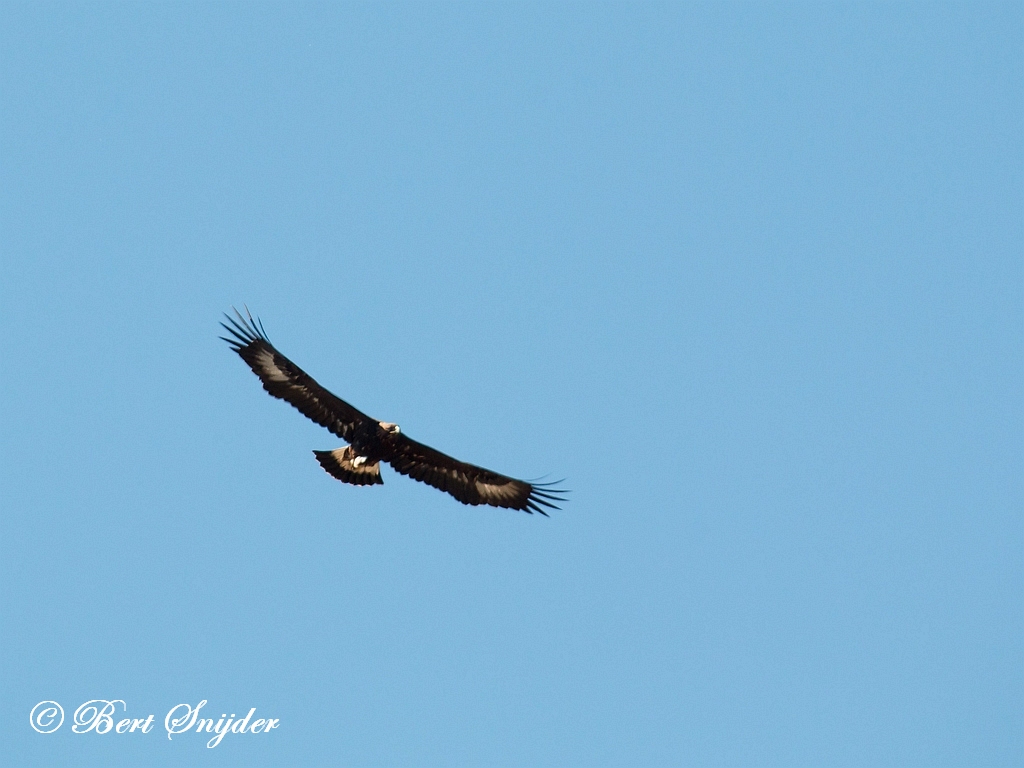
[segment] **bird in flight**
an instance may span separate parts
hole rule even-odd
[[[268,393],[289,403],[310,419],[346,441],[348,445],[334,450],[313,452],[320,465],[337,480],[354,485],[382,484],[380,462],[385,462],[398,472],[448,493],[466,505],[485,505],[547,515],[546,509],[557,509],[567,491],[557,488],[557,483],[532,483],[508,477],[484,468],[460,461],[407,437],[396,424],[378,421],[366,415],[328,391],[271,345],[261,323],[246,310],[246,318],[233,308],[236,317],[225,314],[228,323],[221,323],[232,338],[223,337],[259,378]]]

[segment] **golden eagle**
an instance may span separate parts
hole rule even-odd
[[[266,392],[289,403],[304,415],[350,444],[331,451],[313,451],[320,465],[337,480],[356,485],[382,484],[380,461],[388,463],[398,472],[446,492],[467,505],[485,505],[546,514],[544,508],[557,509],[566,491],[554,487],[558,483],[532,483],[512,478],[455,459],[405,436],[397,425],[372,419],[325,389],[271,345],[261,323],[247,311],[247,319],[233,308],[237,319],[224,315],[230,324],[220,323],[233,338],[223,337],[260,379]]]

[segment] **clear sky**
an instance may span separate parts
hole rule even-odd
[[[1024,12],[1019,4],[571,4],[33,4],[3,4],[0,28],[0,491],[0,743],[13,765],[1006,766],[1024,762],[1024,227]],[[519,477],[567,478],[572,500],[551,518],[473,507],[386,470],[384,487],[351,488],[328,477],[310,452],[342,443],[266,392],[218,335],[221,312],[245,302],[262,318],[273,343],[323,384],[367,413],[457,457]],[[193,732],[167,739],[163,717],[174,705],[204,700],[208,713],[280,719],[271,733],[231,735],[212,750]],[[122,700],[128,717],[156,716],[152,733],[72,734],[73,710],[90,699]],[[48,736],[30,728],[30,709],[43,699],[61,703],[68,722]]]

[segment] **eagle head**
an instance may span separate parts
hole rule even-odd
[[[379,422],[380,427],[389,434],[400,434],[401,431],[399,425],[394,423],[384,422]]]

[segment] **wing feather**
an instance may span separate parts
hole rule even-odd
[[[461,502],[470,505],[486,505],[548,515],[545,509],[557,509],[567,491],[555,487],[558,483],[532,483],[505,476],[487,469],[457,460],[400,433],[388,442],[391,452],[383,459],[400,473],[448,493]]]
[[[285,400],[314,422],[326,428],[348,442],[359,425],[372,419],[328,391],[271,345],[261,324],[246,311],[247,318],[233,308],[237,319],[224,315],[230,324],[220,323],[232,337],[223,337],[261,380],[265,390],[274,397]]]

